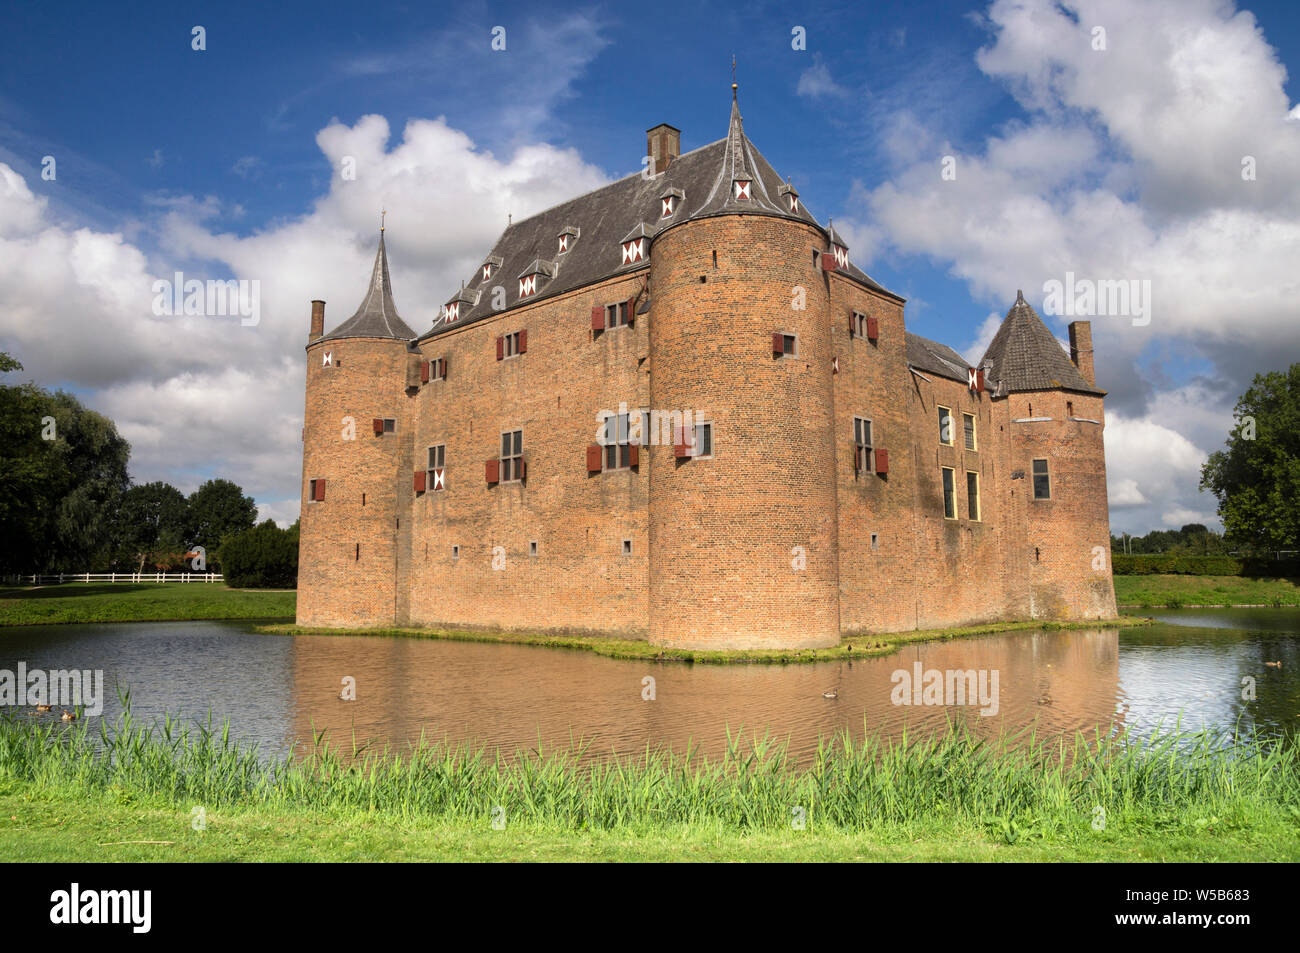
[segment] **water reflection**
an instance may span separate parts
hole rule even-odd
[[[1041,737],[1127,725],[1143,731],[1183,716],[1183,727],[1232,726],[1240,719],[1272,731],[1293,731],[1300,715],[1299,643],[1279,629],[1261,631],[1160,625],[1145,629],[1033,632],[910,646],[890,657],[811,665],[696,665],[620,661],[573,651],[487,644],[335,636],[261,637],[239,623],[155,623],[88,626],[31,627],[0,630],[0,667],[103,668],[108,682],[130,686],[136,716],[147,719],[182,709],[188,716],[229,715],[236,733],[278,753],[324,729],[335,746],[370,742],[400,746],[424,737],[504,748],[564,747],[581,740],[595,753],[633,754],[665,746],[717,754],[726,746],[726,729],[766,729],[805,759],[823,739],[846,729],[860,736],[865,729],[890,737],[941,730],[950,719],[985,737],[1028,728]],[[895,671],[997,670],[997,715],[984,717],[976,707],[894,705]],[[356,679],[357,701],[337,698],[345,675]],[[1255,678],[1256,701],[1242,700],[1242,677]],[[643,700],[644,677],[655,679],[655,701]],[[120,708],[112,697],[103,714],[113,719]],[[1282,668],[1265,667],[1264,660],[1281,660]]]

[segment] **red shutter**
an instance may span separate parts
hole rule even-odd
[[[522,354],[526,353],[527,347],[527,330],[524,329],[519,332],[519,344],[518,353]]]
[[[888,474],[889,470],[888,457],[888,450],[878,448],[875,450],[876,460],[876,473],[883,475]]]
[[[316,490],[315,497],[316,501],[320,502],[325,500],[326,479],[317,479],[315,489]]]
[[[635,321],[635,298],[629,298],[627,302],[628,314],[628,326],[634,325]]]
[[[982,393],[985,389],[984,371],[981,369],[977,371],[977,391]]]
[[[856,333],[856,313],[850,311],[849,322],[849,330],[851,339]]]
[[[774,355],[784,355],[784,350],[783,335],[780,333],[772,333],[772,349]]]
[[[499,460],[495,459],[486,460],[485,467],[485,474],[486,482],[490,484],[494,484],[499,482]]]
[[[639,445],[633,444],[629,446],[629,460],[631,468],[639,466]]]
[[[421,383],[427,383],[430,379],[430,361],[422,361],[421,366]]]
[[[591,310],[591,329],[594,331],[600,331],[605,329],[605,310],[603,306],[593,306]]]
[[[447,360],[445,357],[438,360],[438,377],[441,379],[446,379],[447,375]]]
[[[414,476],[414,491],[417,493],[424,493],[426,489],[426,471],[415,471]]]
[[[501,361],[504,356],[504,338],[499,335],[496,339],[496,360]]]
[[[674,445],[674,454],[676,458],[689,458],[690,454],[689,444],[683,443],[679,443]]]
[[[833,252],[823,252],[820,257],[820,263],[822,271],[832,271],[836,270],[835,258]]]
[[[871,341],[875,342],[878,338],[878,319],[875,317],[867,317],[867,338]]]
[[[586,464],[588,473],[599,473],[602,469],[602,461],[603,449],[601,446],[593,444],[588,446],[586,452]]]
[[[859,473],[862,469],[861,464],[861,448],[854,444],[853,447],[853,466],[855,474]]]
[[[521,481],[526,480],[526,459],[521,457],[517,461],[517,479]]]
[[[372,418],[372,427],[375,435],[382,435],[383,431],[383,419],[379,418]]]

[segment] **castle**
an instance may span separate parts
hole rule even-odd
[[[595,633],[678,647],[731,649],[829,646],[846,635],[962,625],[1004,619],[1084,619],[1114,617],[1103,441],[1103,391],[1096,388],[1089,322],[1071,323],[1069,356],[1020,293],[978,365],[904,327],[904,301],[852,264],[844,238],[818,221],[745,136],[734,90],[727,137],[681,154],[679,130],[664,124],[648,131],[648,169],[508,226],[469,282],[443,305],[432,329],[418,335],[398,316],[382,233],[368,290],[357,312],[326,335],[323,301],[313,301],[308,345],[297,622],[346,628],[404,625]]]

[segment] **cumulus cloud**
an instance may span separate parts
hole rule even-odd
[[[900,110],[888,121],[897,134],[885,133],[896,168],[886,183],[859,193],[855,217],[872,222],[873,251],[926,256],[966,282],[973,296],[1004,310],[1019,287],[1060,337],[1069,318],[1044,313],[1044,282],[1067,278],[1150,281],[1151,323],[1140,327],[1129,317],[1093,317],[1099,384],[1110,391],[1107,442],[1113,509],[1155,526],[1194,513],[1213,522],[1214,500],[1198,493],[1199,461],[1227,435],[1231,404],[1257,371],[1276,368],[1300,354],[1300,326],[1293,317],[1300,288],[1300,177],[1300,121],[1284,90],[1285,70],[1251,14],[1217,0],[1167,4],[1126,0],[1080,0],[1067,6],[1048,0],[996,0],[979,19],[991,34],[976,63],[1013,94],[1025,114],[964,151],[907,109]],[[1170,352],[1213,368],[1194,388],[1194,402],[1159,370]],[[985,319],[967,356],[975,356],[992,335]],[[955,179],[941,178],[943,156],[955,159]]]
[[[31,379],[72,390],[115,420],[133,447],[132,476],[139,482],[163,478],[188,492],[212,474],[232,478],[258,499],[261,514],[288,523],[297,517],[305,346],[311,298],[327,299],[327,327],[339,324],[360,304],[373,260],[380,208],[388,209],[386,236],[397,307],[412,329],[429,329],[440,306],[477,265],[506,224],[507,214],[523,217],[608,180],[572,150],[530,144],[499,158],[441,119],[410,121],[394,143],[385,117],[371,115],[349,125],[335,121],[317,134],[317,144],[335,171],[327,190],[304,216],[243,237],[213,229],[225,208],[219,198],[190,196],[156,200],[156,216],[132,242],[119,232],[98,231],[58,219],[16,171],[0,163],[0,348],[19,357]],[[239,318],[154,314],[154,282],[178,271],[188,278],[256,280],[260,286],[260,322],[243,327]],[[341,176],[345,157],[354,160],[355,180]]]
[[[820,56],[815,56],[814,63],[801,73],[796,88],[796,94],[813,99],[824,97],[845,97],[849,95],[849,91],[835,82],[831,75],[829,68],[822,60]]]

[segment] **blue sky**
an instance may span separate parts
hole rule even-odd
[[[1214,501],[1195,492],[1197,462],[1223,442],[1233,401],[1254,374],[1300,358],[1293,303],[1299,160],[1294,67],[1300,52],[1300,6],[1290,3],[1016,2],[984,3],[658,5],[360,4],[33,4],[8,11],[0,43],[0,161],[7,169],[0,209],[0,345],[23,360],[29,378],[70,389],[115,418],[133,444],[136,479],[167,479],[186,489],[213,473],[238,479],[277,520],[297,516],[302,341],[308,299],[327,296],[329,325],[351,313],[364,287],[380,205],[389,208],[389,245],[398,309],[420,331],[506,222],[639,167],[647,128],[663,121],[681,128],[684,151],[724,136],[734,53],[747,134],[822,221],[834,216],[859,266],[908,299],[907,326],[977,357],[1020,287],[1038,305],[1043,282],[1064,272],[1153,280],[1161,307],[1149,329],[1097,318],[1099,383],[1111,391],[1107,437],[1114,529],[1134,531],[1213,519]],[[255,329],[163,323],[139,310],[151,280],[179,268],[200,276],[261,279],[268,319]],[[357,189],[338,182],[337,158],[350,150],[366,157]],[[96,356],[69,357],[65,345],[89,334],[112,338]],[[959,188],[943,189],[937,173],[942,156],[956,156]],[[1242,187],[1236,159],[1258,155],[1260,180]],[[1106,29],[1107,50],[1086,48],[1096,24]],[[491,49],[493,27],[506,27],[506,50]],[[41,179],[44,156],[57,158],[57,178]],[[205,27],[206,50],[191,49],[193,26]],[[794,27],[806,29],[806,50],[792,48]]]

